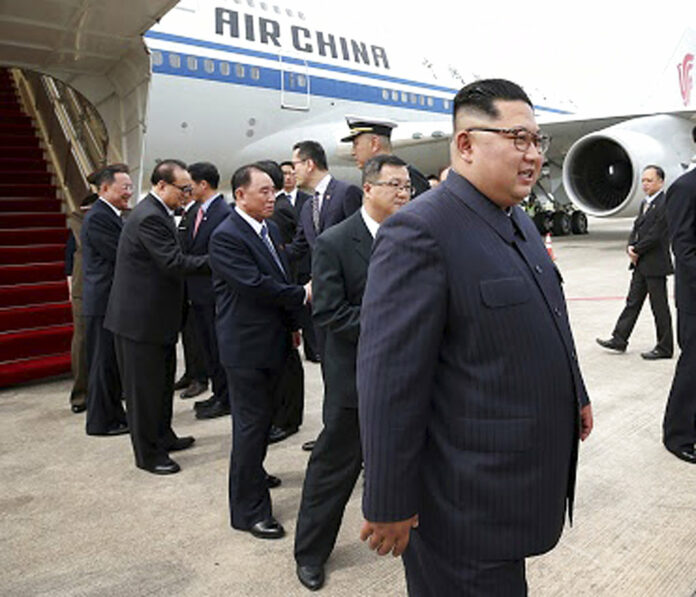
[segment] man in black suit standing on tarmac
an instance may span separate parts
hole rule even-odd
[[[163,475],[179,472],[180,466],[169,457],[169,452],[189,448],[194,442],[193,436],[178,438],[171,427],[173,390],[176,362],[175,345],[181,322],[185,275],[210,273],[207,256],[188,256],[181,251],[174,222],[174,210],[182,204],[184,194],[191,193],[191,179],[184,163],[178,160],[166,159],[157,164],[151,176],[152,190],[132,211],[124,226],[118,248],[114,280],[106,315],[105,327],[114,333],[118,363],[127,404],[128,423],[137,466],[151,473]]]
[[[361,302],[366,283],[368,267],[373,240],[381,223],[409,201],[411,193],[410,178],[406,163],[393,155],[379,155],[367,161],[363,170],[363,205],[360,210],[318,237],[313,257],[313,306],[315,322],[325,331],[325,396],[323,408],[323,428],[309,459],[297,524],[295,550],[298,578],[309,590],[316,590],[324,584],[324,565],[334,546],[346,504],[353,490],[362,465],[355,374]]]
[[[646,197],[641,204],[639,214],[634,223],[628,242],[627,251],[630,261],[629,267],[633,272],[626,304],[609,339],[597,339],[597,343],[602,347],[620,352],[625,352],[631,334],[646,298],[648,295],[655,322],[657,342],[652,350],[641,353],[642,358],[647,360],[668,359],[673,355],[673,338],[671,317],[667,297],[666,277],[673,272],[669,248],[665,195],[662,191],[665,173],[660,166],[650,165],[643,169],[642,184]]]
[[[85,322],[86,336],[86,351],[88,366],[88,388],[86,400],[86,434],[96,436],[109,436],[129,433],[121,398],[121,385],[112,332],[104,327],[104,319],[112,286],[118,245],[123,223],[121,217],[133,193],[132,183],[126,166],[121,164],[107,166],[94,174],[94,184],[98,187],[99,197],[85,217],[81,231],[83,279],[83,305],[82,316]]]

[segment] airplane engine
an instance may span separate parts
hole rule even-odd
[[[653,164],[663,167],[666,175],[666,187],[683,172],[694,151],[691,133],[694,123],[686,119],[669,115],[656,115],[632,119],[582,137],[573,144],[565,157],[562,176],[565,191],[574,205],[588,214],[600,217],[623,216],[635,216],[638,212],[640,202],[644,195],[640,183],[642,170],[648,165]]]

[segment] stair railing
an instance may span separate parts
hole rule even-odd
[[[21,97],[23,104],[38,125],[40,134],[46,145],[49,159],[53,166],[62,195],[67,204],[67,212],[75,211],[84,197],[91,191],[86,177],[99,167],[105,165],[108,145],[108,136],[106,128],[96,109],[81,95],[64,83],[49,76],[26,70],[12,69],[12,73]]]

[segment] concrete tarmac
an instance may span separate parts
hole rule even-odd
[[[174,455],[183,472],[160,478],[135,468],[128,436],[105,438],[85,436],[83,415],[73,415],[68,407],[69,379],[6,389],[0,392],[0,595],[161,596],[296,596],[309,594],[296,580],[293,556],[293,537],[307,457],[299,446],[319,433],[322,389],[318,365],[306,364],[306,421],[298,434],[269,448],[266,469],[282,478],[282,486],[272,491],[274,513],[288,533],[281,541],[263,541],[230,528],[227,506],[227,479],[231,422],[229,417],[204,422],[194,419],[191,400],[175,399],[174,427],[178,434],[196,436],[194,448]],[[557,263],[562,272],[581,366],[593,404],[596,430],[581,448],[574,522],[551,553],[528,560],[527,572],[530,596],[696,596],[696,469],[670,455],[661,445],[661,421],[676,359],[646,362],[639,355],[655,344],[653,319],[646,304],[625,354],[613,354],[596,346],[595,337],[608,337],[621,310],[630,279],[624,247],[631,220],[591,220],[589,236],[553,239]],[[359,482],[346,511],[336,548],[327,566],[326,596],[405,596],[402,563],[390,556],[379,558],[357,539],[361,522]],[[544,362],[539,360],[539,376],[544,374]]]

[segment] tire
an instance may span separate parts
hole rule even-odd
[[[539,211],[532,218],[539,232],[543,236],[547,234],[547,233],[551,231],[552,224],[552,220],[549,212]]]
[[[588,224],[586,215],[581,211],[574,211],[571,216],[571,229],[574,234],[588,234]]]
[[[554,236],[564,236],[570,234],[571,230],[571,220],[568,214],[564,212],[554,212],[552,219],[552,232]]]

